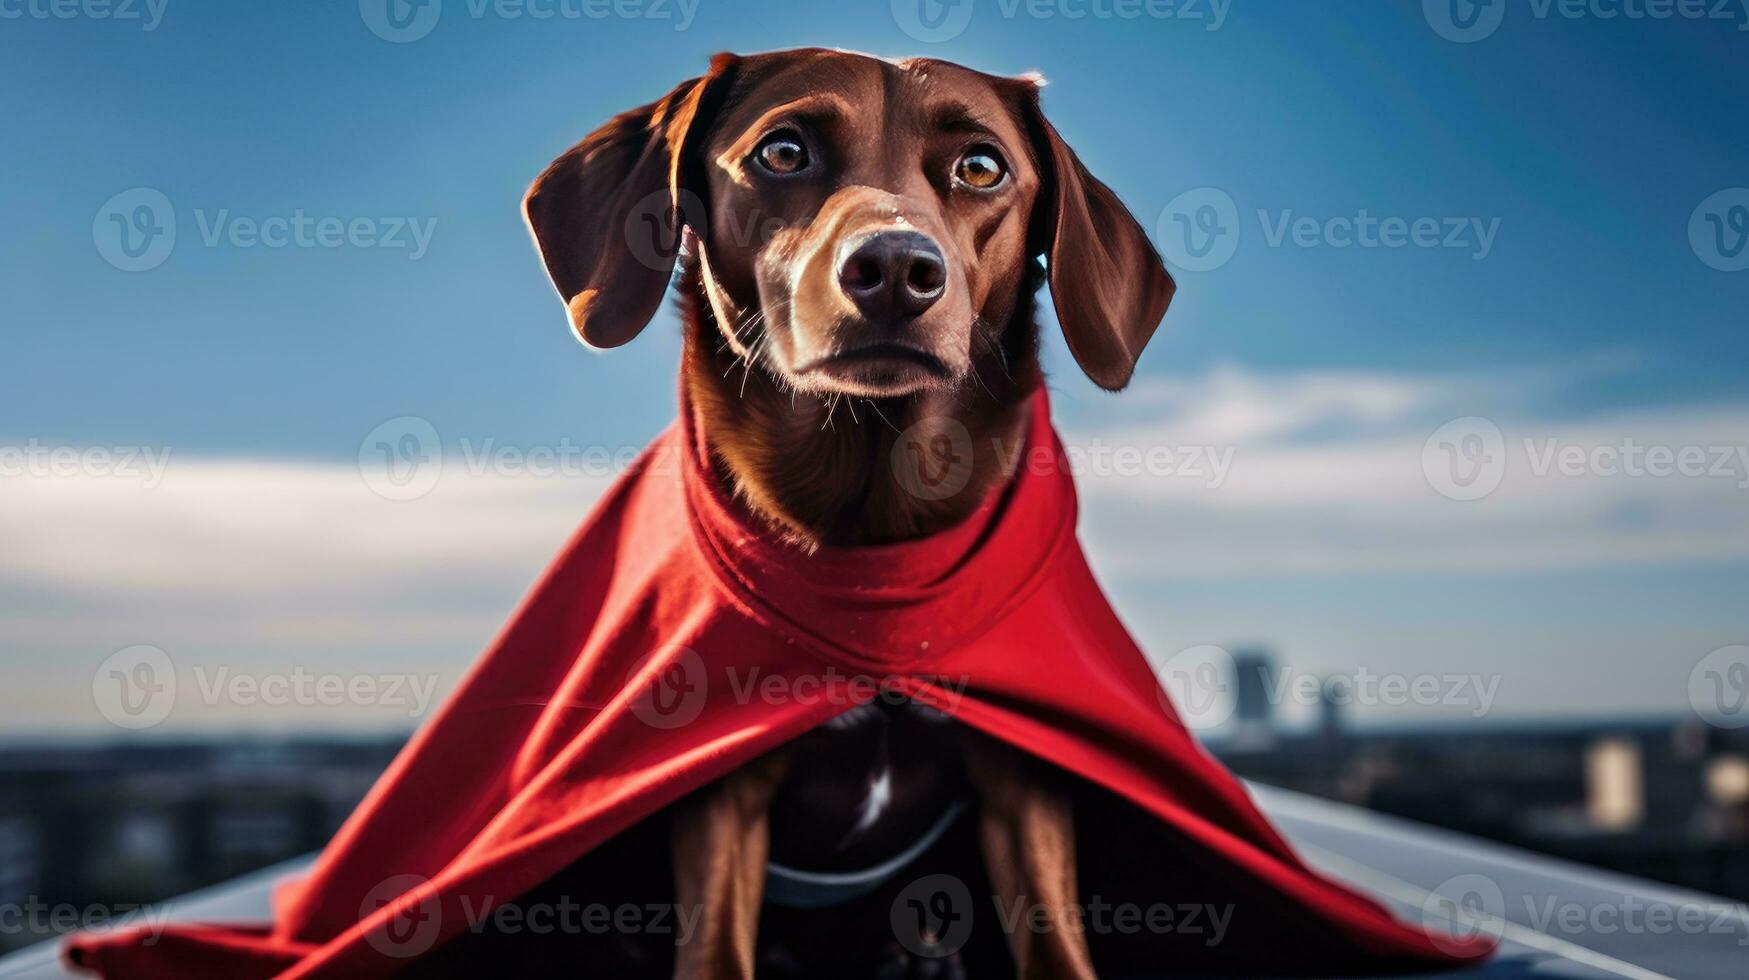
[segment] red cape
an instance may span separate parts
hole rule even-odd
[[[1079,776],[1092,803],[1077,806],[1084,894],[1103,888],[1105,901],[1229,903],[1235,938],[1190,960],[1172,936],[1089,937],[1100,965],[1122,952],[1175,973],[1196,962],[1207,972],[1309,974],[1439,968],[1487,956],[1491,943],[1436,935],[1398,923],[1381,906],[1308,869],[1254,805],[1241,785],[1192,738],[1094,580],[1075,537],[1076,494],[1041,391],[1036,395],[1019,475],[966,523],[916,543],[803,553],[771,534],[721,487],[687,409],[598,504],[447,703],[410,742],[337,835],[307,878],[280,888],[271,927],[172,927],[154,944],[143,931],[73,937],[68,958],[107,977],[368,977],[401,971],[479,921],[480,909],[514,900],[687,793],[871,697],[870,677]],[[747,693],[753,676],[778,696]]]

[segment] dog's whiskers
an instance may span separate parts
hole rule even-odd
[[[980,341],[997,352],[1005,376],[1007,376],[1006,357],[999,344],[985,332],[987,326],[981,315],[973,319],[971,336],[976,341]],[[971,363],[971,376],[992,400],[998,398],[982,376],[978,360],[974,357]],[[1012,383],[1012,376],[1008,378]]]
[[[763,315],[763,308],[755,308],[742,315],[725,337],[724,348],[733,346],[737,357],[722,374],[725,379],[733,369],[734,365],[747,357],[747,345],[744,335],[757,326]],[[720,354],[723,348],[719,348]]]
[[[973,336],[982,340],[989,349],[996,355],[1004,377],[1012,383],[1013,379],[1011,372],[1007,352],[1000,342],[1000,331],[994,329],[984,317],[979,315],[974,317],[973,326]]]
[[[868,405],[873,412],[890,428],[896,433],[902,433],[880,410],[875,399],[866,399]]]
[[[762,305],[748,311],[740,317],[732,332],[732,345],[736,352],[736,357],[725,369],[722,376],[726,379],[738,363],[743,369],[743,375],[738,396],[744,399],[748,379],[760,359],[770,347],[770,332],[760,332],[757,337],[751,336],[767,322],[768,309]],[[731,345],[731,340],[725,339],[724,345],[718,351],[719,355]]]
[[[739,397],[744,399],[747,382],[757,360],[765,353],[769,346],[770,334],[766,333],[760,336],[749,350],[745,360],[743,376],[739,391]]]

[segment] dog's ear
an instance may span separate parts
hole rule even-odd
[[[672,273],[689,207],[700,207],[702,189],[686,188],[687,154],[707,128],[735,67],[735,56],[718,54],[705,75],[682,83],[661,100],[620,114],[557,158],[534,182],[523,200],[523,212],[552,282],[566,304],[573,330],[589,346],[606,349],[626,343],[644,328],[656,312]]]
[[[1161,320],[1175,292],[1175,284],[1141,226],[1112,191],[1091,175],[1041,112],[1036,81],[1028,79],[1020,96],[1044,180],[1033,218],[1034,248],[1046,256],[1049,285],[1058,319],[1072,353],[1089,378],[1106,391],[1122,390],[1129,382],[1137,360]]]

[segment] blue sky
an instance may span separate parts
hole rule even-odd
[[[813,44],[946,58],[995,72],[1044,71],[1048,114],[1172,256],[1173,203],[1208,187],[1232,204],[1238,238],[1218,269],[1177,271],[1181,290],[1129,396],[1102,396],[1049,344],[1059,419],[1071,437],[1231,449],[1230,482],[1086,480],[1088,547],[1126,617],[1152,651],[1263,641],[1309,671],[1494,672],[1503,682],[1489,719],[1686,710],[1689,669],[1712,648],[1749,642],[1749,493],[1730,479],[1508,474],[1500,493],[1479,502],[1441,498],[1421,475],[1421,444],[1446,420],[1480,415],[1500,424],[1508,444],[1739,446],[1749,440],[1749,274],[1711,267],[1690,240],[1698,205],[1749,180],[1749,104],[1741,90],[1749,17],[1655,20],[1565,15],[1513,0],[1491,36],[1466,44],[1440,36],[1436,4],[1345,5],[1203,0],[1159,6],[972,0],[963,32],[937,43],[904,32],[904,3],[648,2],[632,17],[581,16],[581,0],[521,7],[448,0],[428,36],[393,44],[372,32],[359,3],[168,1],[154,22],[42,15],[42,3],[0,3],[0,68],[7,134],[0,144],[0,359],[0,446],[153,447],[173,453],[162,483],[4,474],[10,557],[0,558],[0,649],[16,731],[104,731],[88,682],[109,653],[142,642],[168,650],[179,671],[220,661],[241,670],[431,669],[453,679],[600,488],[598,479],[479,478],[400,504],[360,489],[360,441],[386,418],[426,419],[451,458],[478,446],[639,445],[671,418],[678,339],[669,313],[627,349],[594,355],[572,341],[516,213],[520,193],[551,157],[606,118],[698,72],[712,52]],[[154,269],[128,273],[107,262],[98,240],[107,202],[134,187],[160,191],[178,225],[175,249]],[[236,221],[305,216],[427,229],[424,248],[240,245]],[[1462,227],[1459,247],[1337,248],[1325,223],[1361,215]],[[164,727],[352,724],[369,712],[253,712],[183,704]],[[1306,246],[1272,231],[1303,217],[1319,224]],[[1414,723],[1433,716],[1378,708],[1357,717]]]

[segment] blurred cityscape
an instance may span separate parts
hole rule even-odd
[[[1209,747],[1232,769],[1245,778],[1597,866],[1736,899],[1749,899],[1749,730],[1712,727],[1697,718],[1530,725],[1451,725],[1419,731],[1352,731],[1347,726],[1341,706],[1322,689],[1318,724],[1310,731],[1283,731],[1273,718],[1274,661],[1266,650],[1234,654],[1236,689],[1235,724]]]
[[[1311,731],[1283,729],[1271,708],[1273,657],[1257,650],[1235,656],[1236,720],[1211,746],[1226,763],[1248,778],[1610,869],[1749,901],[1749,730],[1728,731],[1693,721],[1600,723],[1515,728],[1496,725],[1411,732],[1350,730],[1337,702],[1324,703],[1320,723]],[[33,903],[121,910],[158,901],[320,848],[391,760],[402,740],[399,736],[368,740],[231,741],[175,744],[20,746],[0,749],[0,908]],[[0,953],[43,938],[41,929],[0,930]]]
[[[322,847],[393,757],[404,739],[393,737],[370,741],[237,741],[179,744],[28,746],[0,748],[0,908],[52,907],[118,915]],[[0,953],[44,939],[55,924],[46,916],[23,915],[11,928],[0,929]]]

